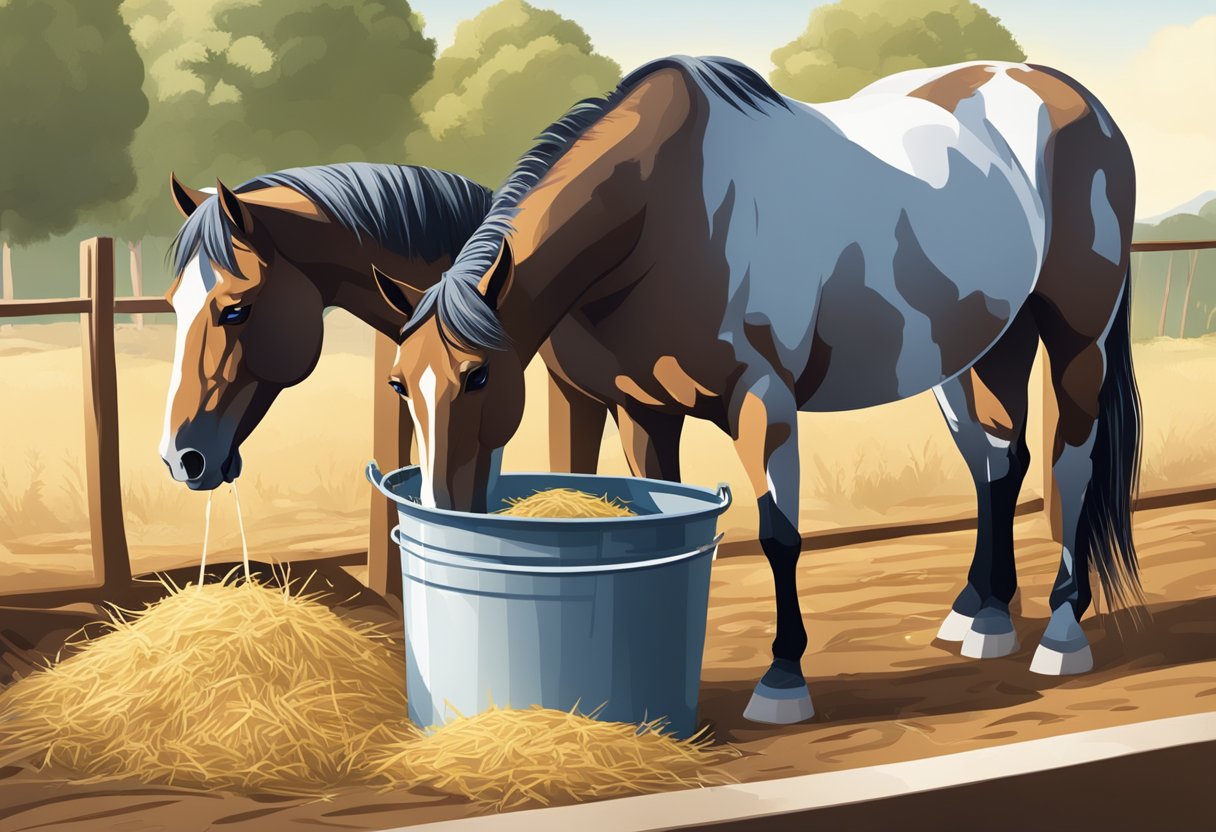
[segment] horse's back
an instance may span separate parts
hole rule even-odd
[[[927,98],[907,94],[928,82],[922,77],[892,80],[889,90],[869,89],[848,100],[818,106],[796,103],[762,121],[725,113],[707,125],[706,158],[707,209],[716,217],[729,197],[733,219],[726,251],[744,320],[766,320],[789,368],[799,375],[799,403],[808,410],[855,409],[915,395],[966,369],[1001,335],[1034,288],[1043,259],[1046,233],[1043,186],[1035,180],[1043,139],[1025,121],[1039,122],[1034,103],[1006,85],[956,113]],[[993,118],[1009,126],[997,131]]]

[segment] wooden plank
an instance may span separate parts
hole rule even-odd
[[[1178,251],[1216,248],[1216,240],[1193,240],[1191,241],[1136,241],[1131,244],[1131,251],[1135,252],[1148,251]]]
[[[96,584],[68,584],[6,594],[0,591],[0,611],[16,608],[31,609],[53,609],[75,603],[92,603],[113,602],[119,599],[138,599],[156,593],[157,576],[177,570],[187,570],[192,580],[199,567],[195,564],[141,573],[124,587],[106,588]],[[326,554],[318,554],[290,551],[278,552],[262,552],[252,563],[299,566],[291,572],[294,576],[307,575],[310,567],[319,569],[328,566],[360,566],[367,563],[367,552],[354,549]],[[239,557],[235,560],[225,557],[208,563],[208,569],[214,569],[226,564],[239,565]]]
[[[83,298],[56,298],[54,299],[36,299],[0,300],[0,318],[15,318],[57,314],[79,314],[88,312],[91,308],[90,300]]]
[[[1167,489],[1162,489],[1141,493],[1134,502],[1133,510],[1139,511],[1182,506],[1211,501],[1216,501],[1216,484],[1206,486],[1192,486]]]
[[[84,391],[86,479],[95,582],[108,589],[128,585],[131,577],[122,507],[117,399],[117,378],[114,331],[114,251],[112,239],[101,237],[82,241],[80,248],[80,272],[81,294],[90,301],[90,311],[81,315]]]
[[[899,523],[864,525],[806,532],[801,535],[801,551],[815,551],[912,536],[964,531],[976,528],[976,514],[970,513],[941,519]],[[718,549],[717,557],[729,557],[755,554],[760,550],[757,540],[733,540],[722,543]],[[1043,503],[1038,497],[1018,503],[1014,516],[1022,516],[1042,511]]]
[[[0,300],[0,318],[15,318],[57,314],[80,314],[90,312],[93,306],[88,298],[70,298]],[[172,313],[172,307],[164,297],[156,296],[140,296],[115,298],[113,304],[115,313],[131,314],[144,313]]]
[[[151,313],[170,313],[174,310],[166,298],[158,296],[139,296],[133,297],[116,298],[114,302],[115,312],[128,314]]]
[[[1203,713],[1080,732],[912,760],[823,773],[498,814],[428,824],[433,832],[554,832],[577,829],[635,832],[681,829],[781,832],[788,830],[871,830],[984,828],[988,832],[1020,831],[1038,826],[1044,829],[1199,829],[1211,827],[1210,763],[1216,751],[1216,713]],[[1078,794],[1101,798],[1078,800]],[[401,827],[383,832],[406,832]]]
[[[395,361],[397,345],[389,338],[381,334],[376,336],[373,384],[373,456],[384,473],[408,464],[413,431],[413,426],[398,395],[388,386],[387,379]],[[401,599],[402,581],[399,549],[389,538],[391,530],[397,523],[397,506],[372,487],[371,494],[368,553],[368,587],[386,598]]]

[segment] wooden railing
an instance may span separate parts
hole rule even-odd
[[[164,313],[173,311],[165,297],[115,297],[114,241],[103,237],[83,241],[80,248],[80,297],[57,299],[0,299],[0,319],[59,314],[79,314],[82,334],[86,481],[94,578],[91,584],[18,594],[0,592],[4,605],[43,606],[81,601],[113,600],[131,585],[132,573],[124,527],[119,457],[118,395],[114,330],[115,314]],[[373,455],[385,468],[406,463],[410,452],[412,428],[396,396],[382,382],[395,356],[393,341],[378,335],[374,362]],[[396,519],[395,507],[371,488],[370,531],[366,555],[370,588],[387,597],[401,597],[401,576],[398,551],[388,538]],[[802,534],[804,549],[852,545],[878,540],[975,528],[974,514],[920,521],[848,527]],[[1216,484],[1143,493],[1135,505],[1136,509],[1159,508],[1216,499]],[[1058,539],[1058,500],[1050,464],[1044,464],[1043,497],[1019,502],[1017,515],[1046,511]],[[1153,241],[1133,243],[1132,251],[1170,251],[1216,249],[1216,240],[1193,241]],[[1050,449],[1055,420],[1054,401],[1045,364],[1043,448]],[[756,544],[739,540],[722,546],[722,555],[755,553]],[[363,561],[363,552],[345,552],[331,558],[343,564]]]

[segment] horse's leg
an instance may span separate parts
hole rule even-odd
[[[1126,283],[1103,329],[1087,339],[1081,322],[1069,319],[1067,308],[1044,303],[1039,306],[1040,327],[1048,353],[1059,416],[1054,441],[1052,470],[1059,496],[1062,539],[1061,563],[1050,597],[1052,616],[1032,662],[1032,671],[1053,676],[1087,672],[1093,666],[1092,653],[1079,621],[1091,602],[1089,567],[1094,564],[1110,599],[1125,600],[1138,594],[1135,551],[1131,540],[1130,517],[1139,448],[1139,405],[1131,367],[1127,289]],[[1096,291],[1082,301],[1088,305],[1077,317],[1093,318],[1092,304],[1100,297]]]
[[[1013,542],[1013,521],[1017,500],[1030,458],[1025,439],[1028,381],[1038,341],[1031,313],[1024,309],[1000,340],[971,369],[933,391],[972,476],[977,494],[977,529],[975,549],[966,584],[938,632],[939,639],[962,642],[962,654],[974,658],[990,658],[1008,655],[1019,648],[1008,607],[1017,587]]]
[[[815,714],[800,664],[807,642],[798,595],[796,569],[802,543],[798,532],[799,486],[799,463],[797,433],[797,410],[792,393],[770,377],[745,394],[737,421],[735,445],[758,499],[760,543],[773,573],[776,604],[776,635],[772,645],[773,661],[757,685],[743,715],[748,719],[764,723],[787,724],[808,720]]]
[[[549,384],[550,469],[555,472],[562,472],[595,474],[608,407],[549,372]]]
[[[642,405],[617,407],[614,413],[626,459],[634,476],[679,482],[680,478],[679,444],[684,420],[684,415],[663,412]]]

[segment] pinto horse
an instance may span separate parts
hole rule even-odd
[[[1018,645],[1008,606],[1016,588],[1012,520],[1029,457],[1025,436],[1028,379],[1039,339],[1046,345],[1059,415],[1052,457],[1063,517],[1063,549],[1049,623],[1031,668],[1050,675],[1087,671],[1093,660],[1079,620],[1091,602],[1089,570],[1093,568],[1111,602],[1131,601],[1139,590],[1129,513],[1138,470],[1140,418],[1129,340],[1129,253],[1135,177],[1128,146],[1103,106],[1075,81],[1043,66],[981,62],[895,74],[842,101],[813,106],[782,97],[750,69],[728,59],[673,57],[642,66],[606,98],[582,102],[547,129],[496,195],[491,212],[442,279],[408,307],[391,384],[409,398],[427,484],[422,499],[441,507],[484,511],[490,459],[515,431],[523,409],[523,368],[539,351],[552,377],[554,425],[571,424],[556,436],[555,461],[590,471],[606,411],[616,418],[630,467],[639,476],[678,479],[680,427],[687,416],[709,419],[731,435],[758,498],[760,541],[775,578],[776,629],[771,666],[757,685],[744,716],[774,724],[804,720],[814,713],[800,664],[807,642],[798,597],[799,411],[842,411],[891,402],[932,389],[974,480],[978,498],[978,529],[972,569],[939,634],[976,658],[1009,655]],[[378,273],[389,297],[396,282]]]
[[[167,295],[177,314],[176,356],[166,409],[161,455],[175,479],[196,490],[211,490],[241,474],[239,447],[263,417],[279,392],[309,376],[322,351],[322,311],[331,305],[343,308],[379,331],[395,337],[405,319],[382,296],[371,276],[371,263],[392,263],[420,287],[434,284],[484,218],[492,202],[488,189],[455,174],[414,167],[352,163],[284,170],[259,177],[232,190],[219,183],[214,193],[191,189],[171,176],[172,197],[186,220],[175,241],[173,253],[176,278]]]

